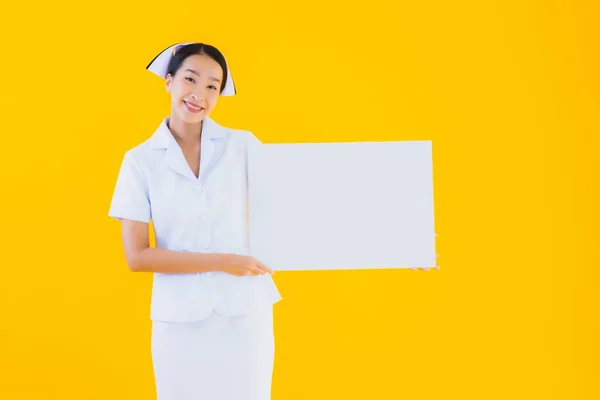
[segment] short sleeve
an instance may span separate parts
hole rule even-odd
[[[127,219],[149,223],[151,219],[151,212],[148,185],[147,180],[139,164],[131,152],[127,152],[123,159],[117,179],[109,211],[109,216],[118,220]]]

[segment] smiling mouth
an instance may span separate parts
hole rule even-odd
[[[197,113],[201,112],[205,110],[205,108],[183,101],[183,102],[186,107],[190,112]]]

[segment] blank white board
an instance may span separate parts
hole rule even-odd
[[[248,148],[250,253],[274,270],[332,270],[431,267],[436,266],[432,160],[432,146],[430,141],[402,141],[396,142],[306,143],[286,144],[269,144],[255,143]]]

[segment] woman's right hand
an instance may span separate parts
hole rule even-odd
[[[218,267],[219,271],[231,274],[237,276],[260,275],[269,274],[273,275],[273,271],[265,265],[253,257],[241,255],[224,255]]]

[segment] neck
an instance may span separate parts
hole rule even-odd
[[[177,141],[182,147],[195,146],[199,145],[202,132],[203,121],[193,124],[182,121],[175,116],[171,116],[168,127],[171,132]]]

